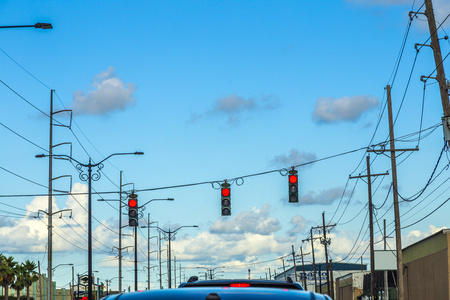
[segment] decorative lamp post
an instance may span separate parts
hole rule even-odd
[[[115,153],[110,155],[98,163],[92,163],[91,157],[88,164],[84,164],[75,159],[70,156],[66,155],[48,155],[42,154],[34,156],[37,158],[52,157],[64,157],[68,159],[77,163],[76,168],[79,173],[79,178],[83,181],[88,181],[88,274],[92,274],[92,207],[91,203],[92,195],[92,180],[97,181],[101,178],[100,170],[104,167],[103,162],[107,160],[113,156],[122,155],[143,155],[143,152],[135,152],[133,153]],[[93,280],[91,276],[88,276],[88,300],[93,300],[92,289],[93,284]],[[98,166],[98,170],[93,174],[91,169]],[[87,168],[87,174],[83,172],[82,167]]]

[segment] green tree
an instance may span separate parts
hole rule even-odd
[[[36,283],[39,279],[39,275],[36,271],[37,266],[35,262],[33,261],[27,260],[23,263],[24,271],[24,283],[26,288],[26,292],[27,300],[30,300],[30,288],[35,281]]]
[[[24,289],[25,285],[25,269],[23,264],[20,264],[16,263],[14,267],[15,279],[13,283],[12,282],[11,287],[17,291],[17,299],[20,299],[20,294],[23,289]]]
[[[3,288],[4,288],[5,294],[5,300],[8,300],[8,297],[9,287],[13,284],[16,277],[16,269],[15,267],[17,264],[12,256],[7,257],[2,254],[0,254],[0,283]]]

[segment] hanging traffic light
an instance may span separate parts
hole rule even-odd
[[[231,214],[231,200],[230,202],[231,197],[230,194],[231,196],[230,184],[228,184],[225,180],[225,183],[221,184],[221,215],[224,216],[230,216]]]
[[[133,192],[129,195],[128,196],[128,206],[129,226],[131,227],[137,227],[138,225],[138,206],[137,195]]]
[[[297,173],[298,173],[296,170],[292,169],[289,173],[288,177],[289,179],[289,203],[298,203],[298,177]]]

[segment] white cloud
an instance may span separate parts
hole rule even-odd
[[[343,97],[338,99],[330,98],[319,98],[316,102],[313,114],[313,120],[318,123],[332,123],[342,121],[356,121],[366,112],[381,105],[376,97],[364,96],[355,96],[353,97]]]
[[[272,256],[283,255],[289,252],[291,243],[288,244],[279,239],[274,233],[282,228],[281,227],[278,220],[270,217],[271,210],[269,205],[265,205],[260,209],[254,209],[251,211],[243,212],[232,218],[225,220],[220,218],[210,226],[210,230],[201,232],[196,237],[185,236],[172,242],[172,247],[177,254],[177,258],[197,264],[210,264],[214,261],[214,265],[227,265],[227,272],[234,266],[250,261],[261,261],[263,256],[270,253]]]
[[[320,193],[310,192],[305,195],[302,195],[299,199],[299,203],[302,204],[322,204],[327,205],[333,203],[333,202],[341,197],[344,191],[342,188],[330,188],[332,189],[322,190]]]
[[[107,70],[100,73],[93,78],[93,82],[90,89],[87,94],[81,90],[74,92],[73,97],[73,107],[72,107],[74,114],[87,114],[96,115],[105,114],[117,110],[124,110],[127,106],[134,105],[135,101],[135,97],[133,95],[137,88],[134,84],[130,83],[126,86],[115,74],[115,68],[109,67]]]
[[[2,242],[2,251],[9,252],[45,252],[48,242],[48,215],[43,212],[48,212],[48,197],[35,197],[26,207],[28,212],[24,218],[12,220],[11,226],[0,227],[0,239]],[[54,197],[52,209],[53,214],[52,221],[53,228],[52,247],[53,251],[73,251],[78,249],[74,245],[84,249],[86,244],[82,239],[86,236],[85,228],[87,227],[87,212],[82,208],[87,206],[87,195],[74,195],[68,197],[63,208],[59,208]],[[73,194],[87,192],[87,186],[83,184],[75,183],[72,189]],[[66,212],[56,213],[64,209],[71,209],[72,213],[65,211]],[[39,210],[42,210],[37,218]]]
[[[299,235],[304,233],[306,226],[306,225],[308,222],[303,216],[299,215],[292,217],[290,223],[292,226],[290,230],[286,233],[290,236],[299,236]]]
[[[443,229],[448,228],[444,226],[445,227],[437,228],[437,227],[433,225],[429,225],[428,230],[422,232],[418,230],[414,230],[409,232],[406,236],[402,237],[402,246],[403,248],[415,243]]]
[[[257,256],[261,256],[270,253],[275,255],[284,251],[288,251],[288,247],[283,247],[277,240],[274,234],[266,235],[251,233],[244,233],[237,239],[228,235],[219,235],[204,231],[198,234],[195,238],[191,237],[181,240],[172,242],[172,247],[181,260],[188,260],[206,263],[211,262],[220,263],[224,263],[233,259],[241,262],[245,261],[246,257]]]
[[[283,154],[275,156],[270,162],[274,165],[288,167],[286,166],[291,166],[298,165],[313,161],[317,159],[316,155],[312,153],[303,152],[299,152],[299,151],[295,149],[291,149],[287,155]]]
[[[261,209],[254,208],[253,210],[239,213],[236,217],[230,219],[218,218],[210,227],[210,232],[214,234],[238,234],[253,233],[263,235],[268,235],[280,230],[281,226],[278,220],[270,217],[269,216],[271,209],[269,205],[265,204]]]
[[[273,96],[264,96],[257,98],[246,98],[234,94],[217,99],[214,103],[212,109],[202,113],[192,113],[189,122],[192,123],[206,117],[221,116],[226,116],[228,124],[234,124],[238,123],[250,113],[260,110],[273,110],[277,108],[279,104],[279,100]]]

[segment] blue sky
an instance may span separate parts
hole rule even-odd
[[[71,155],[80,162],[100,161],[112,153],[143,151],[145,156],[116,156],[105,162],[100,180],[94,182],[93,208],[94,222],[94,267],[102,281],[117,277],[117,256],[118,202],[97,202],[99,198],[116,199],[122,170],[124,190],[136,188],[141,204],[153,199],[174,198],[174,202],[153,201],[147,205],[142,224],[149,218],[168,230],[191,224],[199,228],[182,228],[171,246],[187,277],[198,274],[196,267],[226,266],[224,277],[245,277],[249,268],[256,279],[283,265],[278,257],[289,254],[292,246],[309,251],[310,245],[301,241],[309,237],[310,228],[322,225],[322,211],[332,225],[330,251],[332,260],[358,263],[361,256],[368,264],[367,183],[348,177],[366,174],[365,147],[387,141],[388,132],[385,86],[391,84],[397,148],[420,148],[398,156],[399,195],[409,199],[419,192],[417,200],[400,203],[404,247],[447,226],[448,152],[444,152],[437,165],[443,145],[441,118],[443,114],[437,84],[431,80],[424,86],[419,76],[433,74],[435,67],[431,49],[423,46],[417,54],[413,44],[426,44],[429,34],[425,15],[414,18],[408,31],[408,12],[421,8],[421,0],[339,1],[4,1],[0,3],[1,25],[26,25],[42,22],[53,23],[53,30],[26,28],[0,30],[0,95],[4,105],[0,113],[1,158],[0,205],[0,253],[12,255],[19,261],[30,259],[41,262],[42,271],[47,267],[47,218],[41,214],[39,219],[34,218],[39,210],[47,211],[48,160],[35,158],[36,154],[47,153],[49,144],[50,90],[54,90],[54,110],[72,109],[73,113],[71,128],[54,127],[53,144],[72,142],[72,150],[66,145],[54,148],[54,153]],[[87,195],[56,196],[53,211],[72,208],[72,216],[54,217],[53,266],[71,261],[77,274],[87,272],[86,211]],[[373,183],[373,199],[376,209],[375,241],[381,240],[381,227],[385,218],[388,234],[394,231],[390,176],[378,176]],[[53,177],[73,175],[52,181],[54,189],[85,193],[87,189],[72,163],[54,159]],[[287,204],[287,170],[298,165],[300,204]],[[146,288],[147,230],[139,231],[139,288]],[[221,217],[218,183],[226,180],[231,183],[232,217]],[[436,21],[444,23],[438,32],[442,39],[450,29],[450,5],[442,0],[435,0]],[[371,153],[371,173],[390,172],[390,162],[388,157]],[[69,285],[72,270],[61,265],[53,275],[58,287]],[[125,255],[124,286],[135,286],[131,252]],[[53,116],[58,123],[69,124],[70,120],[64,112]],[[442,56],[449,55],[449,40],[441,40]],[[316,258],[323,261],[323,248],[316,245]],[[124,237],[123,246],[133,245],[129,237]],[[152,271],[152,287],[157,287],[156,274]],[[445,59],[444,66],[448,74],[449,63]]]

